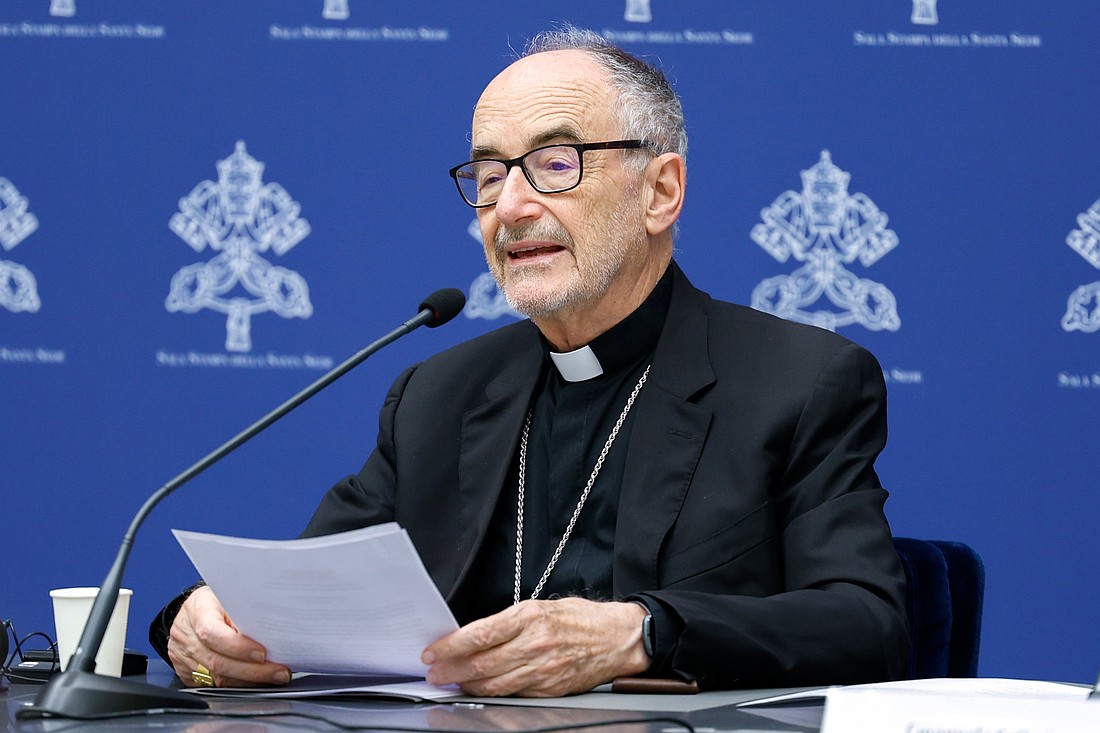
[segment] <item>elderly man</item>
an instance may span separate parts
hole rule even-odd
[[[458,683],[468,694],[553,696],[582,691],[617,677],[645,675],[695,679],[704,687],[848,683],[896,678],[904,671],[908,646],[903,600],[904,582],[882,509],[886,497],[872,465],[885,443],[885,390],[880,368],[867,351],[836,335],[714,300],[693,287],[672,260],[674,227],[684,202],[686,139],[679,100],[661,73],[589,32],[569,28],[540,36],[485,89],[474,111],[471,161],[450,171],[466,203],[476,208],[491,269],[513,308],[531,317],[444,352],[406,371],[395,383],[381,411],[377,446],[361,471],[329,490],[304,534],[320,535],[392,520],[404,525],[462,627],[423,650],[430,683]],[[200,664],[222,685],[286,682],[289,672],[254,641],[237,633],[210,589],[201,588],[166,608],[151,634],[187,684]]]

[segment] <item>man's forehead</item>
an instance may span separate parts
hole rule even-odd
[[[552,131],[561,132],[557,137],[584,137],[588,134],[602,134],[603,130],[593,131],[592,127],[603,127],[610,121],[612,98],[603,67],[584,51],[569,50],[539,53],[519,60],[505,69],[487,86],[474,110],[473,123],[473,143],[475,148],[506,145],[505,137],[526,144],[539,141]]]

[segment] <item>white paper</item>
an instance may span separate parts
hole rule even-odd
[[[298,540],[267,541],[172,530],[179,542],[240,632],[265,645],[269,658],[299,672],[342,674],[396,674],[423,677],[427,668],[418,659],[426,645],[458,628],[455,619],[425,569],[405,530],[393,522],[338,534]]]
[[[946,684],[942,690],[923,690],[836,688],[828,691],[821,728],[822,733],[912,733],[916,731],[1002,731],[1014,733],[1096,733],[1100,728],[1100,704],[1087,700],[1088,688],[1062,689],[1049,688],[1043,683],[1029,682],[1019,687],[1025,691],[1018,695],[1009,694],[1009,688],[1018,687],[1011,683],[996,691],[975,685],[976,691],[950,690]]]
[[[915,731],[1011,731],[1015,733],[1096,733],[1100,706],[1091,706],[1087,700],[1090,689],[1079,685],[1044,681],[996,678],[930,678],[802,690],[779,695],[771,695],[740,703],[738,707],[783,722],[821,728],[822,733],[911,733]],[[1058,721],[1058,726],[1046,725],[1044,721]]]
[[[835,690],[844,690],[850,692],[868,691],[889,692],[905,694],[933,694],[1002,698],[1016,698],[1082,700],[1087,697],[1090,689],[1079,685],[1045,681],[1001,678],[928,678],[856,685],[808,689],[751,700],[739,704],[740,707],[748,707],[823,701]]]

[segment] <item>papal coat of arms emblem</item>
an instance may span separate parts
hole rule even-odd
[[[172,216],[168,226],[198,253],[207,247],[220,253],[212,259],[184,267],[174,275],[166,302],[167,311],[193,313],[206,308],[227,314],[227,336],[225,346],[228,351],[247,352],[252,348],[251,317],[271,310],[283,318],[308,318],[313,314],[307,283],[298,273],[271,264],[259,255],[269,251],[282,256],[310,233],[309,223],[299,216],[301,207],[281,185],[272,182],[262,183],[264,165],[247,153],[244,142],[239,141],[233,154],[217,163],[218,181],[205,180],[179,202],[180,211]]]
[[[324,4],[321,17],[331,20],[347,20],[350,16],[350,12],[348,0],[324,0]]]
[[[76,13],[76,7],[75,0],[51,0],[49,11],[50,15],[56,17],[73,17]]]
[[[1080,286],[1069,296],[1066,311],[1061,321],[1063,329],[1067,332],[1077,330],[1088,333],[1100,331],[1100,281]],[[1087,211],[1080,214],[1077,219],[1079,227],[1069,233],[1066,243],[1094,267],[1100,270],[1100,200],[1097,200]]]
[[[819,162],[801,173],[802,191],[787,190],[761,212],[763,222],[753,227],[750,237],[781,264],[791,258],[804,264],[789,275],[779,275],[760,282],[752,293],[751,306],[790,320],[834,330],[856,323],[870,330],[896,331],[900,326],[895,297],[885,285],[854,275],[845,267],[858,259],[863,266],[871,266],[899,244],[898,236],[886,226],[888,218],[864,193],[848,193],[850,174],[835,166],[828,151],[822,150]],[[815,308],[823,298],[830,305]]]
[[[937,0],[912,0],[911,22],[920,25],[936,25],[939,21],[937,9]]]
[[[629,22],[642,23],[648,23],[652,21],[652,13],[650,5],[650,0],[626,0],[624,19]]]
[[[9,251],[19,244],[38,228],[38,219],[28,211],[28,201],[9,180],[0,176],[0,245],[5,251]],[[25,266],[13,262],[0,260],[0,306],[12,312],[37,312],[41,305],[34,276]]]

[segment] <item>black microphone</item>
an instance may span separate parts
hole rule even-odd
[[[8,653],[8,622],[0,618],[0,692],[4,691],[9,687],[6,678],[8,671],[7,665]]]
[[[462,291],[454,288],[447,288],[436,291],[429,296],[419,305],[420,314],[427,309],[434,313],[434,318],[425,324],[430,328],[435,328],[448,322],[460,313],[464,307],[466,298]]]
[[[466,298],[460,290],[449,288],[434,292],[422,302],[417,315],[361,350],[164,485],[150,496],[137,512],[124,537],[113,565],[109,571],[94,602],[76,649],[69,661],[65,672],[53,677],[39,693],[33,705],[20,709],[15,716],[20,719],[53,718],[90,719],[169,708],[206,709],[207,703],[195,696],[135,681],[94,674],[95,658],[99,650],[121,586],[123,572],[137,531],[153,507],[175,490],[214,464],[380,349],[422,325],[436,327],[453,319],[463,308]]]

